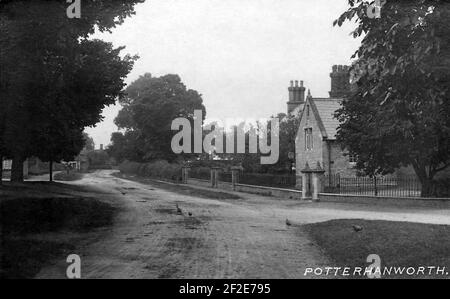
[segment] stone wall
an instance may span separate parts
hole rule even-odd
[[[326,172],[326,175],[331,174],[339,174],[343,176],[355,176],[357,172],[353,166],[349,161],[349,157],[344,155],[344,151],[342,150],[340,145],[335,141],[326,141],[326,148],[323,153],[324,157],[323,160],[324,162],[323,167]]]

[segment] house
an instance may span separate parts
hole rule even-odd
[[[295,144],[296,154],[295,152],[296,173],[299,178],[297,183],[298,187],[301,186],[301,171],[308,164],[312,169],[319,163],[325,174],[341,174],[347,176],[353,176],[357,173],[354,167],[355,164],[351,156],[346,155],[346,153],[336,141],[336,132],[339,124],[338,120],[334,118],[334,114],[340,107],[342,99],[351,92],[349,66],[336,65],[332,67],[331,78],[331,89],[329,98],[313,98],[309,90],[305,99],[305,88],[302,80],[298,86],[297,81],[288,88],[290,94],[287,109],[289,115],[294,115],[300,117],[300,122],[296,137]]]
[[[356,162],[354,158],[346,152],[336,140],[336,134],[339,123],[334,117],[335,112],[341,107],[342,100],[351,92],[353,87],[350,83],[350,74],[348,66],[334,65],[330,74],[331,80],[331,90],[328,98],[314,98],[309,91],[305,99],[303,98],[304,92],[303,81],[296,89],[296,85],[292,86],[289,90],[294,93],[288,103],[288,114],[298,116],[300,120],[295,142],[295,157],[297,180],[297,187],[301,187],[301,172],[307,165],[311,168],[315,168],[319,162],[321,168],[325,171],[325,175],[339,175],[345,177],[352,177],[356,176],[357,172],[355,168]],[[401,167],[394,172],[393,176],[398,177],[406,177],[415,176],[412,167]]]
[[[76,170],[82,172],[87,172],[89,171],[90,163],[89,159],[88,154],[90,151],[85,148],[83,148],[83,149],[80,153],[75,159],[76,165]]]
[[[3,173],[2,171],[3,176],[10,177],[11,173],[12,165],[12,160],[4,160],[2,161]],[[23,164],[23,172],[24,178],[27,178],[29,175],[28,160],[26,160]]]
[[[336,136],[337,128],[339,124],[338,120],[334,118],[334,114],[340,107],[342,98],[313,98],[309,92],[306,99],[303,110],[300,117],[300,122],[295,142],[296,146],[296,170],[301,171],[305,166],[307,162],[310,167],[314,166],[319,162],[326,174],[341,174],[347,176],[352,176],[356,174],[356,170],[354,169],[355,163],[351,156],[347,155],[341,147],[336,141]]]

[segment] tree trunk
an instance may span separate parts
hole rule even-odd
[[[433,180],[426,178],[420,179],[421,183],[421,197],[435,197],[436,195],[435,185],[433,181]]]
[[[23,168],[24,159],[20,157],[13,157],[12,161],[11,174],[11,182],[23,182],[24,179]]]
[[[420,182],[421,186],[421,197],[432,197],[436,195],[435,183],[433,180],[434,174],[430,174],[426,172],[426,167],[424,164],[418,163],[421,161],[416,161],[412,163],[412,164],[416,174]]]
[[[49,181],[52,182],[53,182],[53,161],[50,161],[49,164]]]
[[[0,186],[2,185],[3,171],[3,157],[4,156],[0,155]]]

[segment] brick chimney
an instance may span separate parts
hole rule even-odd
[[[287,108],[289,115],[294,109],[303,104],[304,104],[305,100],[305,88],[303,85],[303,81],[300,81],[300,86],[298,80],[295,80],[295,84],[294,81],[290,81],[290,87],[288,88],[289,94],[289,101],[287,102],[288,110]]]
[[[345,65],[334,65],[330,74],[331,80],[331,90],[329,94],[331,98],[342,98],[350,94],[351,89],[350,84],[350,67]]]

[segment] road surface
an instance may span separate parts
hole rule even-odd
[[[419,210],[411,209],[406,212],[397,208],[369,207],[365,206],[312,203],[290,200],[277,200],[272,198],[241,194],[244,199],[214,200],[182,195],[153,186],[122,179],[112,176],[112,171],[106,170],[88,174],[81,180],[73,183],[92,187],[96,196],[120,208],[114,225],[91,232],[82,237],[84,241],[78,243],[74,253],[81,256],[81,278],[304,278],[303,273],[307,267],[334,266],[301,228],[301,224],[340,218],[357,218],[438,223],[450,224],[449,210]],[[67,264],[65,260],[58,260],[41,270],[36,278],[65,278]],[[177,214],[176,203],[182,209],[183,215]],[[286,218],[292,222],[292,226],[286,226]]]

